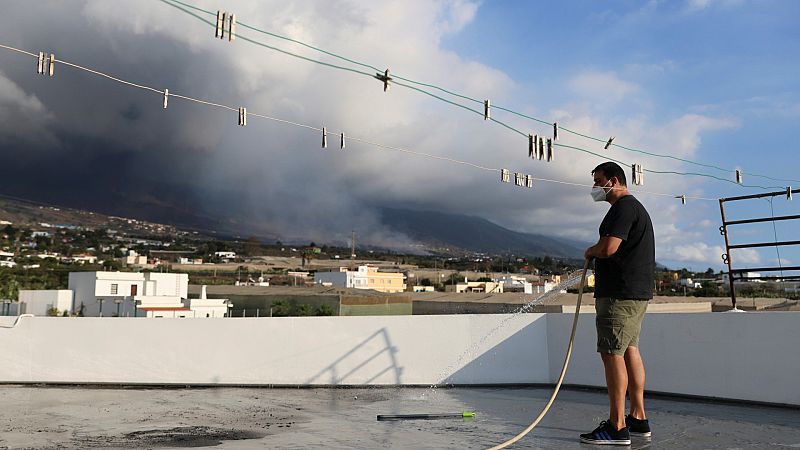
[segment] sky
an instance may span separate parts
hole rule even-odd
[[[653,217],[659,262],[674,267],[722,269],[719,198],[780,190],[792,183],[753,176],[798,180],[794,131],[799,115],[800,3],[787,1],[702,0],[680,1],[569,1],[553,2],[445,0],[351,1],[189,1],[205,11],[226,10],[237,14],[239,40],[214,39],[214,28],[164,0],[41,1],[35,10],[24,0],[4,2],[9,21],[0,31],[0,45],[56,55],[54,78],[35,74],[36,58],[0,48],[0,157],[3,161],[2,194],[144,218],[221,220],[267,238],[346,242],[354,228],[364,243],[404,249],[414,241],[382,225],[376,208],[393,207],[476,215],[513,230],[593,241],[608,204],[591,202],[591,170],[607,156],[649,170],[708,173],[726,180],[645,172],[645,185],[631,187]],[[604,140],[614,135],[616,144],[716,166],[721,170],[625,150],[561,131],[557,144],[590,149],[601,157],[558,146],[552,163],[527,158],[527,138],[463,108],[396,84],[387,93],[375,78],[289,56],[275,49],[369,73],[375,71],[248,28],[246,24],[408,78],[480,100],[476,103],[426,86],[427,91],[481,113],[480,99],[492,99],[492,118],[529,134],[552,136],[552,127],[496,108],[501,107]],[[60,59],[161,90],[249,110],[247,127],[237,126],[238,113],[171,98],[165,110],[161,94],[132,88],[57,63]],[[739,226],[728,235],[734,243],[800,239],[796,221]],[[759,200],[726,204],[729,219],[798,213],[798,203],[778,196],[771,202]],[[321,149],[321,132],[255,117],[253,112],[386,145],[473,164],[479,167],[392,150],[349,140],[344,151],[332,135],[327,149]],[[774,246],[758,250],[734,250],[734,267],[775,266],[779,260]],[[533,190],[513,185],[514,172],[581,185],[536,181]],[[800,263],[800,252],[782,248],[782,265]],[[748,188],[732,183],[735,168],[743,171],[745,183],[765,188]],[[512,183],[500,183],[499,168],[511,170]],[[682,204],[673,196],[703,197]],[[195,10],[193,14],[210,21],[215,18]]]

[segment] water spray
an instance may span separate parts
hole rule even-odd
[[[584,265],[576,304],[576,308],[570,337],[564,362],[560,375],[550,399],[539,414],[527,428],[514,437],[502,443],[490,448],[490,450],[497,450],[505,448],[521,439],[537,426],[540,421],[547,413],[554,402],[564,379],[566,373],[573,348],[574,339],[576,332],[580,311],[582,295],[589,263],[589,259],[586,259]]]

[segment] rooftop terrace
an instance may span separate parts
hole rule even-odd
[[[229,388],[187,389],[129,389],[5,386],[0,388],[0,448],[95,448],[220,446],[228,449],[276,448],[487,448],[506,440],[525,428],[549,397],[550,388],[467,388],[437,389],[422,388],[286,389]],[[792,409],[691,401],[667,397],[647,398],[653,433],[652,441],[634,438],[631,448],[708,449],[754,448],[763,449],[800,448],[800,412]],[[563,389],[549,414],[530,434],[511,448],[548,449],[595,448],[578,442],[578,434],[590,430],[607,412],[606,394],[598,391]],[[472,410],[478,414],[472,419],[377,422],[376,414],[456,412]]]

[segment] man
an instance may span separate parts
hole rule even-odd
[[[651,219],[643,206],[627,189],[625,173],[620,166],[612,162],[604,162],[591,171],[594,178],[592,193],[593,200],[609,202],[611,206],[599,228],[599,242],[585,251],[585,258],[595,261],[596,284],[595,289],[596,308],[597,348],[603,362],[610,404],[610,417],[590,433],[581,434],[581,441],[594,444],[630,445],[630,435],[650,437],[650,429],[644,408],[645,370],[638,347],[639,333],[648,302],[652,298],[655,266],[655,241]],[[626,390],[630,399],[631,413],[625,416],[625,400]]]

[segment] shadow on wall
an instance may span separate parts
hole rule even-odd
[[[549,366],[546,329],[540,321],[534,321],[499,343],[493,347],[486,350],[481,355],[474,355],[479,350],[471,351],[472,347],[466,352],[459,356],[459,360],[468,359],[469,363],[436,383],[441,385],[458,384],[504,384],[548,383]],[[485,336],[481,336],[476,339],[478,343]],[[487,337],[493,333],[489,332]]]
[[[369,384],[378,379],[387,373],[393,373],[392,383],[380,383],[384,384],[402,384],[401,376],[404,368],[398,366],[396,355],[397,349],[393,346],[385,326],[374,333],[337,358],[328,366],[307,380],[302,384],[325,384],[332,385],[355,384]],[[325,378],[329,379],[327,383],[322,382]]]

